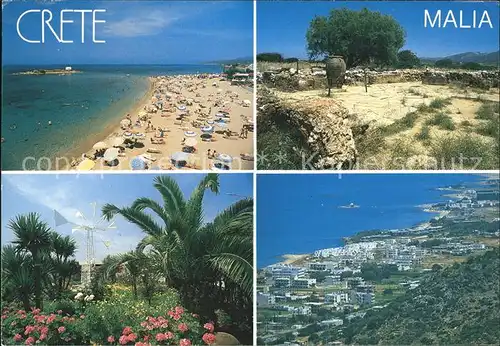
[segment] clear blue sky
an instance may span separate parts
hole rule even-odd
[[[409,49],[417,53],[421,57],[440,57],[469,51],[478,52],[491,52],[499,50],[499,5],[494,2],[489,3],[439,2],[402,1],[398,2],[387,1],[383,2],[316,2],[312,1],[300,2],[289,1],[269,2],[257,2],[257,53],[278,52],[287,57],[307,58],[305,35],[311,20],[317,15],[327,17],[331,9],[346,8],[354,10],[359,10],[365,7],[371,10],[391,15],[403,26],[407,33],[406,43],[403,49]],[[454,13],[458,22],[459,11],[463,9],[464,19],[464,24],[469,24],[472,20],[472,11],[475,10],[482,15],[484,9],[488,10],[495,29],[486,28],[476,29],[434,28],[424,28],[424,9],[434,12],[439,9],[446,13],[451,9]]]
[[[90,203],[97,202],[100,207],[106,203],[111,203],[121,207],[130,206],[133,201],[140,197],[148,197],[162,203],[161,195],[153,186],[153,180],[156,174],[83,174],[79,175],[33,174],[14,175],[2,174],[2,198],[1,241],[3,245],[13,240],[12,232],[7,226],[9,221],[17,215],[32,212],[41,213],[42,219],[54,228],[54,210],[58,210],[67,220],[77,223],[82,223],[75,215],[79,210],[87,219],[92,217],[92,208]],[[205,221],[209,222],[220,212],[238,200],[253,195],[253,178],[251,174],[220,174],[220,194],[216,195],[210,192],[205,193],[204,205]],[[108,254],[124,252],[134,249],[144,235],[137,227],[119,216],[116,219],[117,230],[111,230],[96,237],[96,258],[101,259]],[[172,174],[187,199],[204,175],[196,174]],[[79,249],[77,255],[78,260],[85,260],[85,249],[84,234],[75,233],[74,236],[78,243]],[[72,235],[71,224],[56,227],[58,232],[64,235]],[[108,250],[105,245],[107,241],[112,242]]]
[[[3,8],[3,64],[118,64],[145,64],[194,63],[253,56],[253,5],[251,1],[183,1],[59,1],[41,1],[11,2]],[[75,40],[72,44],[59,43],[47,28],[45,44],[30,44],[22,40],[17,34],[16,21],[23,12],[30,9],[50,9],[53,14],[54,29],[59,34],[59,21],[61,9],[105,9],[107,13],[97,13],[97,19],[107,20],[104,24],[96,23],[96,39],[105,40],[106,44],[92,44],[92,14],[85,14],[85,43],[81,44],[81,13],[64,13],[64,20],[73,19],[73,24],[64,24],[64,40]],[[39,13],[31,13],[22,18],[21,33],[30,40],[41,39],[41,21]]]

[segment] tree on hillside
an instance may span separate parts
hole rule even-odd
[[[257,61],[264,62],[282,62],[283,60],[283,56],[279,53],[259,53],[261,54],[257,54],[256,57]]]
[[[253,284],[253,199],[246,199],[238,201],[220,213],[209,223],[204,222],[203,199],[207,190],[217,194],[219,190],[219,179],[217,174],[207,174],[187,199],[174,179],[169,176],[160,176],[154,179],[154,186],[160,194],[162,202],[147,198],[139,198],[133,202],[131,206],[120,208],[111,204],[106,204],[101,211],[108,220],[118,214],[122,216],[128,221],[137,225],[146,234],[136,249],[152,258],[152,262],[160,265],[158,269],[168,285],[178,290],[185,306],[191,310],[195,310],[211,318],[215,318],[215,310],[220,309],[226,311],[236,323],[251,327]]]
[[[436,67],[445,68],[450,68],[454,67],[454,62],[450,59],[441,59],[436,61],[435,64]]]
[[[336,9],[331,11],[329,17],[317,16],[312,20],[306,34],[308,52],[310,59],[332,55],[339,55],[343,57],[348,68],[360,65],[373,64],[385,66],[394,64],[397,60],[397,53],[403,46],[405,42],[405,32],[402,27],[393,17],[366,9],[355,11],[347,9]]]
[[[412,68],[417,67],[421,64],[420,60],[415,53],[410,50],[405,50],[398,52],[397,56],[398,60],[397,66],[400,68]]]

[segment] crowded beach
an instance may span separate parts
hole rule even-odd
[[[183,75],[150,77],[151,85],[146,104],[142,103],[131,113],[124,115],[116,129],[105,140],[94,143],[93,148],[71,163],[71,169],[80,171],[91,170],[218,170],[240,170],[253,169],[253,135],[254,131],[253,112],[253,90],[251,81],[246,82],[247,86],[241,86],[236,79],[228,80],[222,74],[200,74],[198,75]]]

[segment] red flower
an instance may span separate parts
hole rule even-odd
[[[14,337],[14,339],[16,342],[22,340],[23,338],[20,334],[16,334]]]
[[[185,332],[189,330],[189,328],[187,324],[186,323],[182,323],[178,325],[178,329],[182,332]]]
[[[159,342],[166,340],[165,336],[166,335],[162,333],[158,333],[156,336],[156,340]]]
[[[210,333],[205,333],[202,337],[202,339],[206,344],[211,345],[215,343],[216,337],[214,334]]]
[[[44,334],[48,334],[49,328],[45,326],[41,328],[41,333]]]
[[[167,339],[172,339],[174,336],[175,335],[171,332],[168,332],[164,334],[165,338],[165,339],[169,340]]]
[[[36,329],[35,326],[33,326],[29,325],[25,327],[25,330],[24,334],[27,335],[34,331]]]
[[[204,326],[204,328],[208,330],[211,334],[214,330],[214,324],[212,323],[205,323]]]
[[[127,341],[127,336],[123,335],[119,338],[119,342],[122,346],[123,345],[127,344],[128,340]]]
[[[28,337],[30,338],[26,339],[25,343],[26,345],[30,345],[34,343],[35,342],[35,338],[33,337]]]
[[[42,333],[39,338],[40,341],[44,340],[45,338],[46,340],[47,334],[46,333]]]
[[[181,339],[179,343],[180,346],[190,346],[192,345],[190,340],[188,339]]]
[[[176,322],[177,321],[182,317],[178,314],[174,314],[173,318]]]
[[[136,340],[137,337],[138,336],[133,333],[131,333],[127,336],[127,340],[130,342],[132,342]]]
[[[67,329],[63,326],[62,326],[57,329],[59,333],[62,333]]]
[[[122,332],[123,335],[130,335],[128,334],[132,333],[132,328],[127,326],[127,327],[124,328]]]
[[[175,306],[175,313],[178,314],[182,314],[184,313],[184,309],[181,307],[177,306],[176,308]]]
[[[114,336],[110,335],[112,336],[108,336],[107,341],[110,343],[114,343],[115,341],[115,340]]]
[[[52,323],[56,318],[56,315],[52,314],[47,318],[46,323],[48,324]]]

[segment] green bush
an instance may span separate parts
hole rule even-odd
[[[476,118],[482,120],[492,120],[496,118],[498,118],[499,111],[499,107],[500,103],[498,102],[483,102],[479,108],[476,113]]]
[[[442,129],[447,130],[453,130],[455,129],[455,125],[452,118],[448,115],[442,112],[435,114],[432,119],[430,119],[425,123],[428,125],[433,125],[438,126]]]
[[[455,135],[444,136],[435,140],[430,149],[430,153],[438,162],[440,169],[498,169],[498,165],[497,154],[491,144],[486,142],[480,138],[472,136],[468,134],[457,134]]]
[[[421,129],[415,136],[417,140],[422,140],[420,141],[427,140],[430,138],[430,130],[429,126],[425,125],[421,128]]]
[[[480,134],[486,136],[497,138],[500,136],[500,119],[497,115],[497,117],[483,123],[479,125],[476,131]]]
[[[411,128],[414,126],[418,118],[418,114],[414,112],[411,112],[407,114],[402,118],[397,120],[393,123],[382,128],[381,129],[383,134],[386,135],[392,135]]]

